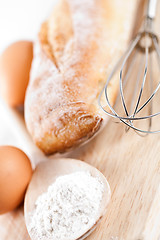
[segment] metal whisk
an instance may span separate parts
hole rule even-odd
[[[154,101],[160,106],[160,96],[157,95],[160,87],[160,79],[159,81],[153,76],[156,71],[156,66],[159,71],[160,69],[160,49],[158,43],[158,39],[153,29],[153,21],[155,17],[156,7],[156,0],[149,0],[148,5],[147,12],[142,29],[136,36],[131,43],[129,47],[125,53],[118,62],[108,78],[106,84],[103,89],[99,96],[99,104],[103,111],[112,117],[117,118],[122,122],[127,125],[126,130],[130,128],[134,129],[138,133],[143,133],[147,134],[160,132],[160,130],[152,130],[153,118],[154,118],[160,115],[155,106]],[[111,105],[108,94],[108,89],[113,78],[119,78],[119,97],[123,105],[117,109]],[[102,104],[102,98],[105,98],[106,105]],[[143,127],[136,126],[141,122]],[[143,120],[147,120],[147,125],[145,124]],[[156,63],[153,60],[155,57]],[[145,129],[142,128],[145,126]],[[137,68],[136,63],[138,66]]]

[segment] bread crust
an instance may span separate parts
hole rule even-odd
[[[97,100],[100,92],[106,81],[106,72],[109,72],[125,48],[129,39],[136,3],[136,1],[127,0],[121,1],[123,5],[121,9],[117,9],[118,0],[59,0],[48,20],[42,24],[39,35],[34,47],[34,60],[33,60],[30,80],[26,95],[25,104],[25,118],[27,127],[36,144],[47,154],[51,154],[57,152],[63,152],[85,141],[93,136],[101,127],[103,121],[107,119],[98,106]],[[117,93],[118,83],[117,79],[110,84],[109,94],[111,103],[114,104]]]

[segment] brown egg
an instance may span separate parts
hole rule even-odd
[[[0,58],[0,94],[2,97],[9,105],[14,107],[20,105],[24,103],[25,93],[28,84],[29,78],[29,74],[32,60],[33,56],[33,46],[32,42],[28,41],[20,41],[14,43],[7,48],[2,54]]]
[[[26,189],[31,178],[32,174],[32,169],[30,161],[24,152],[19,149],[15,147],[9,146],[0,146],[0,214],[2,214],[12,210],[16,208],[23,201]]]

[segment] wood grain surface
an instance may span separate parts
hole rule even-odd
[[[139,136],[131,130],[125,134],[124,125],[115,123],[115,121],[111,119],[102,131],[93,139],[88,143],[67,154],[53,156],[49,158],[60,157],[67,157],[80,159],[94,166],[102,172],[106,177],[110,185],[112,194],[111,200],[108,209],[107,213],[97,228],[86,240],[160,240],[160,134],[152,134],[144,138]],[[0,240],[30,240],[25,225],[23,213],[23,206],[14,211],[0,216]],[[40,157],[42,158],[42,153],[38,153]]]
[[[114,123],[113,121],[110,121],[103,131],[94,139],[86,145],[77,149],[77,150],[67,154],[65,157],[71,157],[80,159],[98,168],[107,178],[111,188],[112,194],[111,202],[108,207],[108,212],[98,227],[87,239],[102,240],[157,240],[160,235],[160,156],[159,152],[160,146],[160,135],[150,135],[144,139],[131,131],[125,134],[123,125]],[[21,239],[25,240],[29,240],[24,221],[23,212],[23,205],[20,208],[10,213],[0,216],[0,239],[3,240]]]

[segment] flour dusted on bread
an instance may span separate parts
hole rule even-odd
[[[133,1],[124,0],[121,7],[117,7],[120,0],[60,0],[49,18],[43,23],[39,33],[38,41],[35,42],[34,58],[32,66],[30,82],[27,91],[25,103],[25,118],[27,127],[36,144],[47,154],[51,154],[57,152],[63,152],[84,142],[93,136],[101,128],[102,124],[107,118],[99,108],[97,103],[98,96],[106,80],[106,76],[109,72],[126,47],[129,39],[132,27],[137,0]],[[110,86],[109,93],[110,101],[113,105],[117,94],[118,84],[116,79]]]

